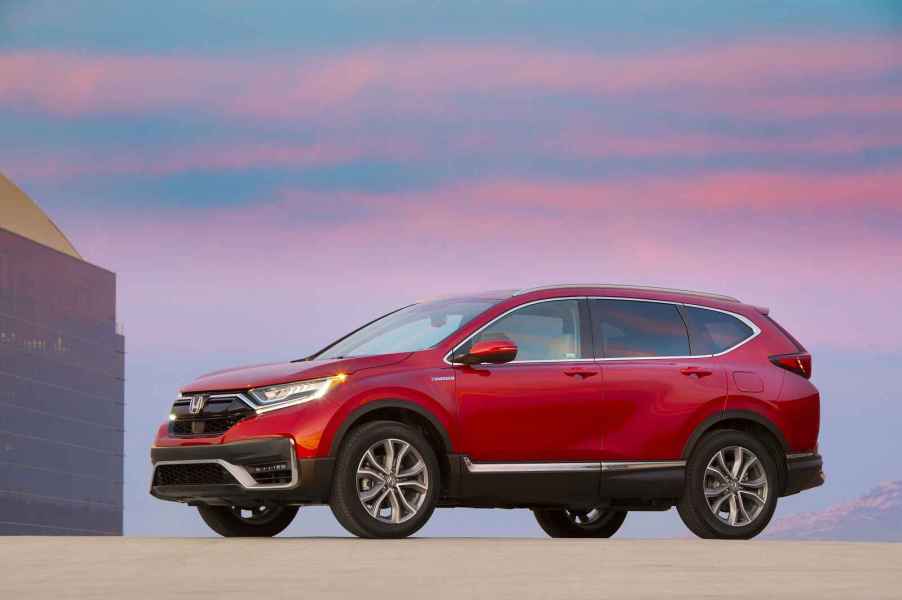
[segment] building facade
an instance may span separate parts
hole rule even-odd
[[[0,534],[55,535],[122,535],[123,438],[124,425],[124,339],[116,330],[116,274],[84,261],[43,212],[0,175]]]

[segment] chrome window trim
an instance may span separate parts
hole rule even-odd
[[[666,304],[700,309],[723,313],[733,317],[746,325],[752,330],[752,334],[733,346],[715,354],[680,355],[666,356],[615,357],[604,357],[595,359],[600,362],[608,362],[642,360],[681,360],[697,358],[712,358],[722,356],[749,342],[758,336],[762,330],[745,316],[731,311],[696,304],[671,301],[623,297],[611,296],[588,296],[586,300],[617,300]],[[686,323],[687,332],[688,336],[688,323]]]
[[[725,355],[755,339],[762,331],[756,324],[743,315],[727,310],[696,304],[663,300],[636,298],[617,296],[565,296],[538,300],[518,305],[499,315],[469,335],[462,341],[454,346],[443,358],[443,362],[452,366],[459,366],[459,363],[450,362],[450,358],[458,349],[484,330],[502,318],[519,309],[538,303],[561,300],[619,300],[666,304],[689,307],[723,313],[736,318],[752,330],[753,334],[731,347],[714,354],[661,356],[617,357],[583,358],[572,359],[513,361],[494,366],[502,366],[522,364],[589,362],[610,362],[643,360],[679,360],[703,358],[713,358]]]
[[[689,303],[681,303],[682,306],[723,313],[735,318],[749,327],[752,331],[752,335],[748,337],[731,347],[718,353],[707,355],[695,355],[698,357],[717,357],[722,356],[746,344],[755,338],[763,332],[755,323],[743,315],[727,310]]]
[[[231,474],[244,489],[265,490],[275,490],[292,488],[297,486],[299,479],[299,472],[295,450],[294,440],[290,438],[291,444],[291,455],[290,459],[291,479],[287,484],[259,484],[243,466],[233,464],[221,459],[206,459],[171,461],[161,461],[154,464],[151,480],[151,490],[154,486],[156,470],[159,466],[170,465],[195,464],[218,464]]]
[[[475,463],[469,456],[464,456],[463,459],[465,467],[468,473],[543,473],[568,472],[617,472],[656,469],[683,468],[687,465],[685,460],[667,461],[628,461],[608,462],[602,461],[580,462],[489,462]]]

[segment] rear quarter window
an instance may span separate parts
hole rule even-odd
[[[703,355],[718,354],[736,346],[749,338],[754,334],[754,330],[741,320],[727,313],[706,309],[686,306],[685,309],[688,323],[693,355]]]

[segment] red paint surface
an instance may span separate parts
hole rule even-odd
[[[418,352],[338,360],[265,365],[210,373],[184,387],[183,392],[234,390],[345,373],[349,377],[320,400],[248,418],[220,436],[207,438],[170,438],[164,425],[158,432],[156,445],[217,444],[258,437],[279,436],[294,437],[299,457],[329,456],[335,435],[355,411],[381,399],[402,402],[427,412],[446,430],[453,452],[466,454],[478,461],[647,460],[678,459],[692,436],[704,422],[727,411],[746,411],[770,422],[785,439],[791,451],[806,451],[816,447],[819,425],[819,394],[811,382],[772,364],[768,356],[796,351],[793,345],[753,306],[673,293],[590,287],[537,291],[501,301],[433,349]],[[655,299],[720,308],[745,316],[762,330],[761,334],[739,348],[718,357],[600,360],[467,366],[450,366],[443,359],[455,346],[492,319],[517,306],[542,298],[597,296]],[[756,385],[738,387],[737,374]]]

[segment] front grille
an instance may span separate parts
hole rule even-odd
[[[154,478],[154,486],[179,485],[211,485],[238,484],[237,480],[224,468],[219,463],[194,463],[190,464],[183,464],[161,465],[156,468]]]
[[[224,433],[236,424],[254,414],[254,410],[245,403],[240,396],[236,394],[218,394],[214,397],[208,395],[200,413],[192,414],[189,408],[191,399],[181,398],[175,402],[172,408],[172,414],[175,418],[170,421],[170,435],[177,437],[216,436]]]
[[[173,435],[178,436],[209,435],[218,435],[223,433],[248,416],[243,414],[236,414],[218,418],[196,418],[192,419],[188,418],[178,419],[172,422],[172,426],[171,431]]]

